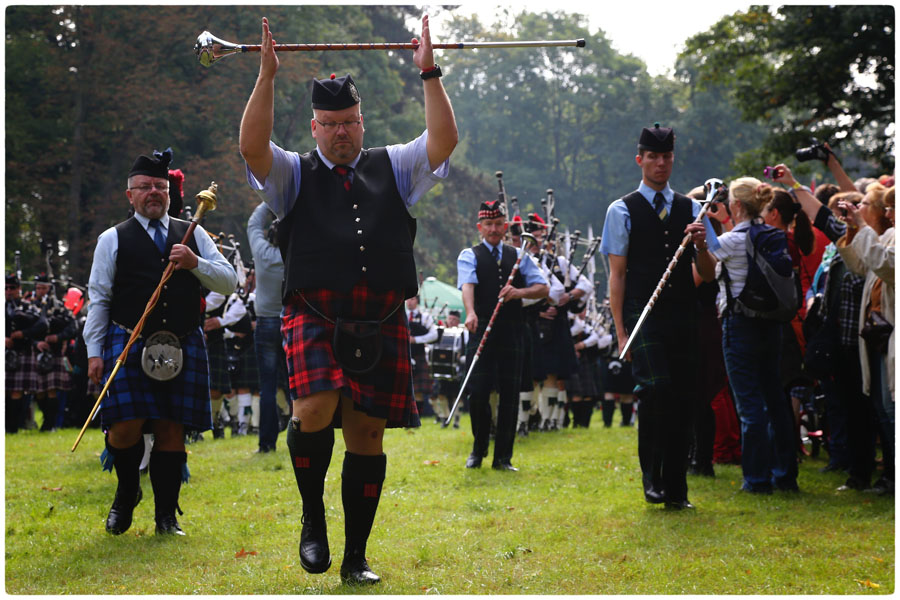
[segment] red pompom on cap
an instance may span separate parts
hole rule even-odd
[[[330,76],[330,80],[331,78],[332,80],[336,78],[336,74],[334,73],[333,72]]]

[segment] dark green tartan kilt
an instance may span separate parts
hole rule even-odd
[[[535,338],[534,325],[526,317],[521,328],[522,340],[523,357],[521,373],[521,392],[531,392],[534,388],[534,371],[533,367]]]
[[[224,339],[220,335],[207,335],[206,344],[209,368],[210,384],[210,389],[219,391],[228,394],[231,390],[231,378],[227,368],[225,345]]]
[[[685,395],[693,394],[697,389],[699,364],[696,302],[657,302],[643,323],[630,349],[632,372],[635,384],[634,392],[639,396],[641,391],[650,388],[668,388]],[[626,300],[623,309],[625,325],[629,333],[633,331],[647,301]]]
[[[467,392],[498,390],[502,384],[512,385],[518,392],[519,388],[524,357],[524,349],[522,341],[520,321],[508,321],[494,324],[471,375],[467,388]],[[483,325],[470,337],[467,347],[467,367],[472,364],[472,360],[484,333]]]
[[[236,371],[230,374],[231,387],[236,390],[239,389],[250,389],[251,393],[259,393],[259,375],[256,354],[252,336],[248,336],[242,338],[239,366]]]

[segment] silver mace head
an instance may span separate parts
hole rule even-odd
[[[524,232],[520,235],[522,242],[522,248],[524,249],[529,244],[533,245],[537,245],[538,242],[535,236],[530,233]]]
[[[205,67],[209,67],[215,62],[231,54],[242,52],[242,47],[236,44],[218,38],[208,31],[203,31],[198,37],[194,46],[194,50],[198,57],[200,63]]]
[[[715,178],[710,178],[704,183],[704,187],[707,193],[706,201],[713,201],[718,194],[725,188],[724,183],[721,179]]]

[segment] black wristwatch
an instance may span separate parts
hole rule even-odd
[[[431,70],[425,71],[420,72],[420,78],[423,80],[427,80],[433,78],[439,78],[443,75],[439,65],[436,62]]]

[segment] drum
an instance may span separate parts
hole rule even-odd
[[[432,345],[430,365],[432,377],[436,379],[458,379],[460,375],[460,359],[465,351],[463,343],[463,328],[458,326],[453,328],[444,328],[437,342]]]

